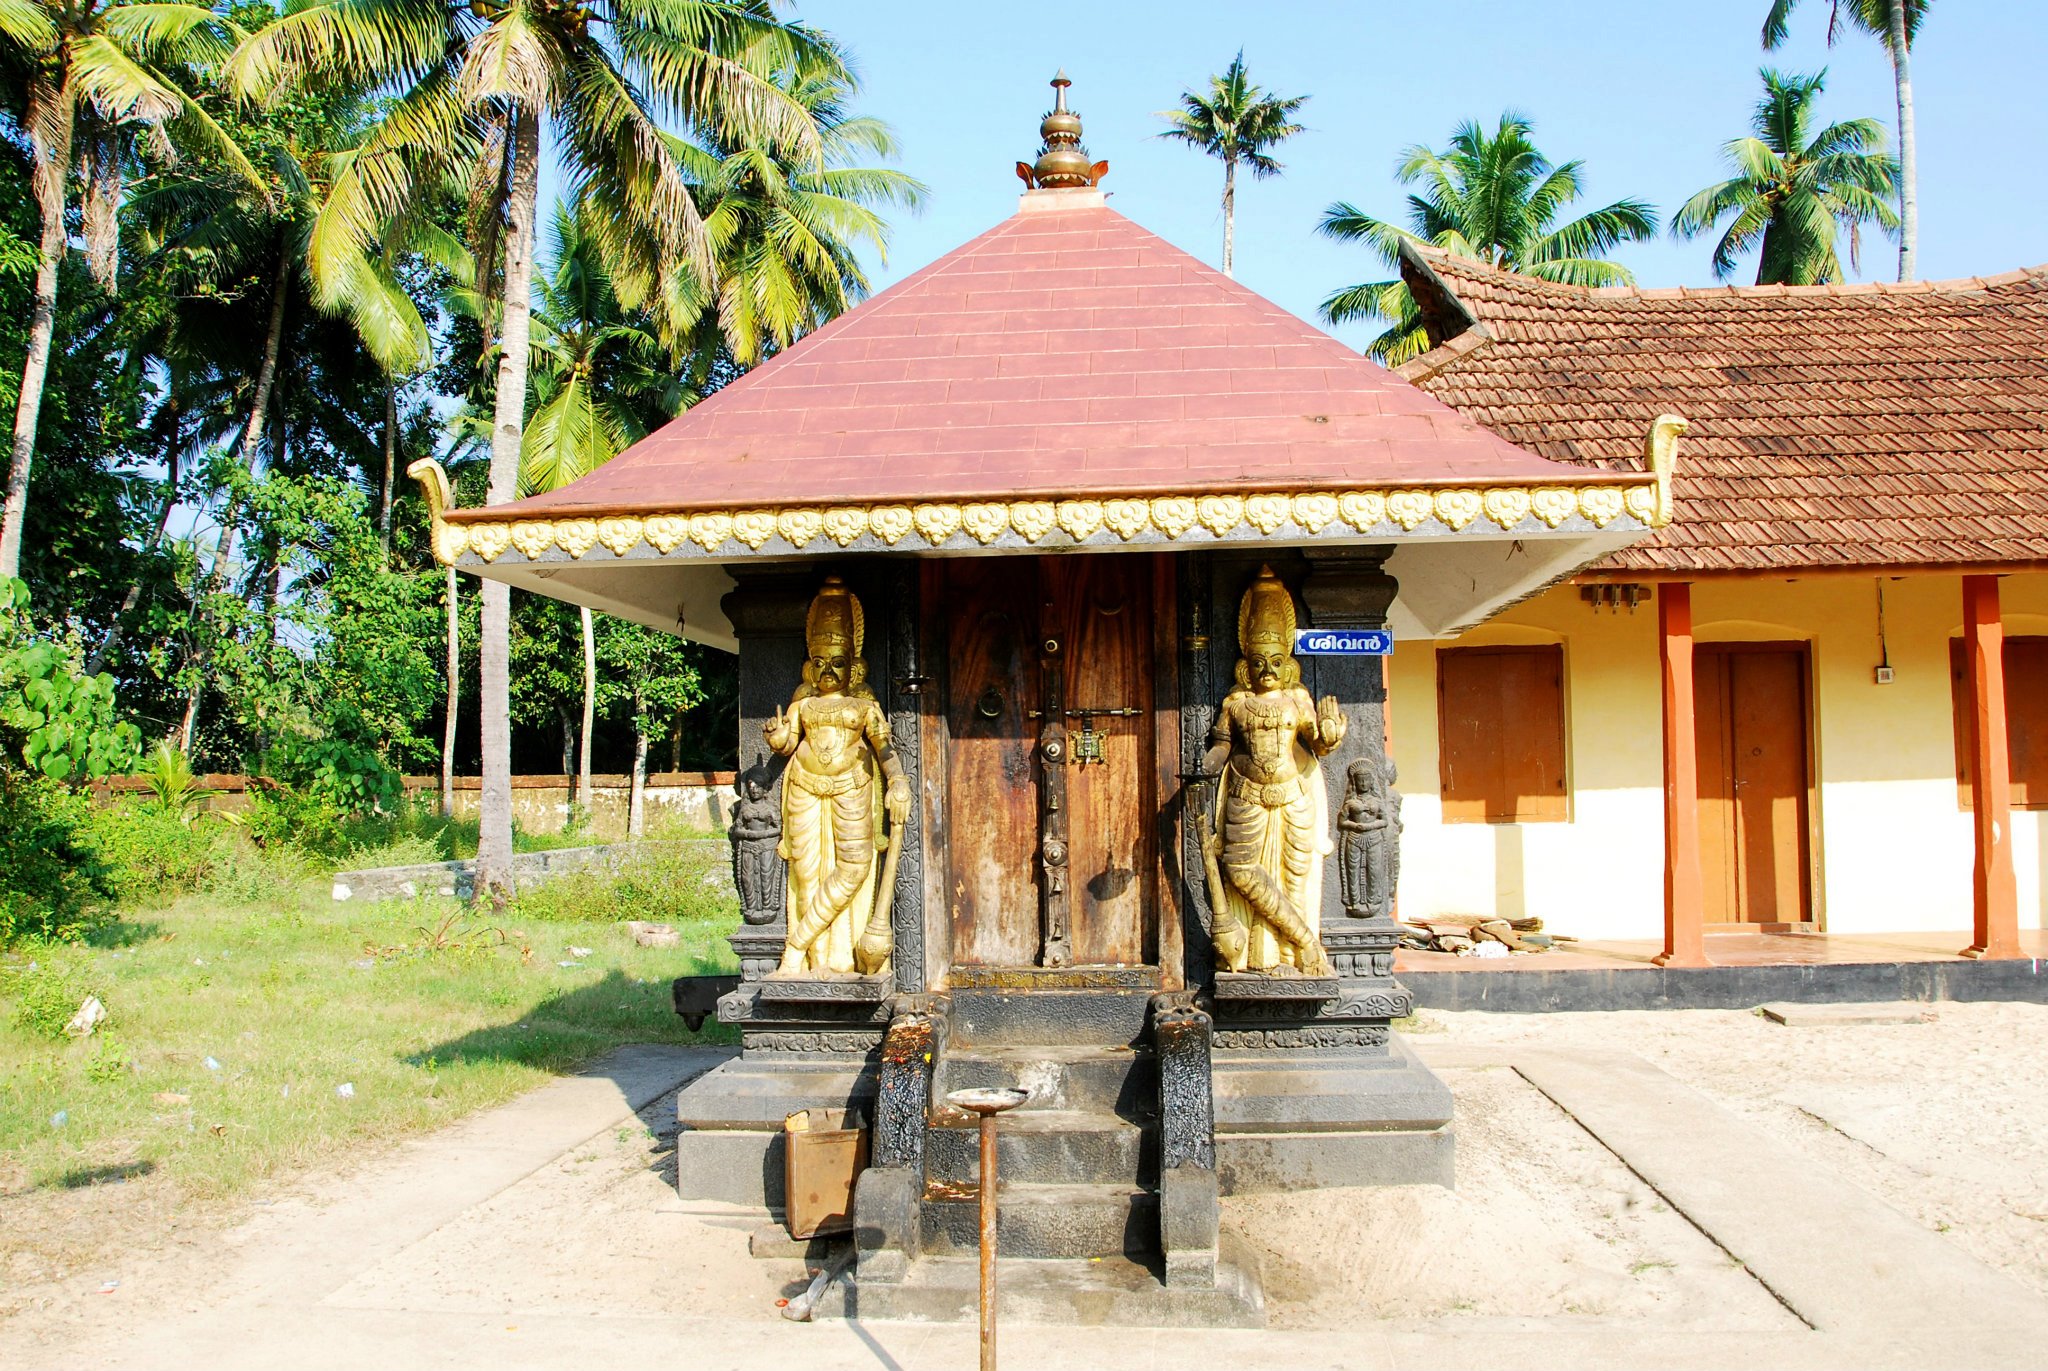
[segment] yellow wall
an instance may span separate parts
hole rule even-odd
[[[1390,693],[1395,754],[1406,799],[1401,908],[1409,917],[1465,912],[1540,916],[1552,930],[1588,938],[1660,938],[1662,922],[1661,710],[1655,604],[1647,600],[1633,612],[1595,611],[1565,585],[1509,610],[1476,630],[1441,644],[1402,642],[1392,660]],[[1972,819],[1957,803],[1948,641],[1961,632],[1961,578],[1944,574],[1883,581],[1892,685],[1873,683],[1879,657],[1876,580],[1842,576],[1793,581],[1702,581],[1692,591],[1698,641],[1797,640],[1810,644],[1816,775],[1814,912],[1824,929],[1846,933],[1970,928]],[[1564,644],[1569,823],[1444,824],[1438,799],[1435,648],[1534,643]],[[2012,813],[2022,928],[2048,926],[2048,811]],[[2000,595],[2008,634],[2048,634],[2048,574],[2004,577]]]

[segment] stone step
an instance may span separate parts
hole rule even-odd
[[[968,988],[949,991],[951,1040],[955,1046],[1059,1045],[1124,1047],[1136,1044],[1145,1038],[1152,989],[998,989]]]
[[[998,1315],[1005,1326],[1033,1325],[1063,1327],[1122,1326],[1170,1328],[1264,1328],[1266,1319],[1257,1261],[1227,1237],[1213,1288],[1167,1288],[1160,1282],[1156,1264],[1112,1254],[1087,1262],[1003,1258],[998,1267]],[[977,1318],[978,1264],[973,1257],[927,1258],[913,1264],[901,1284],[840,1279],[827,1290],[816,1311],[817,1317],[971,1323]]]
[[[1021,1109],[1001,1118],[998,1128],[998,1174],[1007,1184],[1101,1184],[1131,1187],[1151,1184],[1156,1178],[1156,1136],[1144,1126],[1105,1112],[1051,1109]],[[927,1135],[926,1174],[932,1180],[963,1186],[974,1184],[978,1174],[978,1130],[971,1123],[954,1126],[934,1126]]]
[[[1156,1254],[1159,1249],[1158,1197],[1154,1192],[1133,1187],[1070,1184],[1056,1185],[1003,1183],[999,1188],[997,1222],[998,1254],[1008,1258],[1087,1258],[1134,1254]],[[971,1255],[979,1251],[979,1193],[972,1185],[931,1185],[920,1208],[922,1252],[928,1256]]]
[[[1157,1061],[1148,1050],[1050,1045],[1013,1045],[988,1047],[949,1047],[941,1061],[935,1098],[942,1100],[947,1091],[985,1087],[1017,1087],[1031,1095],[1017,1113],[1039,1110],[1085,1110],[1109,1112],[1128,1119],[1149,1119],[1157,1110]]]

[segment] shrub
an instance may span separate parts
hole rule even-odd
[[[264,757],[263,773],[295,791],[325,802],[344,815],[393,810],[404,800],[401,778],[372,749],[341,737],[290,734],[278,741]]]
[[[634,920],[736,924],[739,912],[722,857],[688,847],[647,844],[625,857],[615,869],[568,873],[519,892],[514,904],[518,916],[547,920],[598,922]]]
[[[59,967],[30,963],[24,966],[0,970],[0,988],[15,1002],[10,1017],[16,1026],[45,1037],[61,1038],[67,1025],[92,990],[73,974]]]
[[[176,814],[151,803],[124,802],[105,806],[93,816],[94,844],[108,874],[110,889],[122,902],[165,902],[207,885],[235,845],[233,835],[220,825],[206,822],[187,824]]]
[[[105,898],[114,893],[113,875],[93,843],[93,816],[89,802],[46,779],[30,776],[0,764],[0,947],[26,939],[73,940],[87,932]]]
[[[102,1034],[97,1048],[86,1064],[85,1073],[88,1080],[97,1084],[109,1084],[133,1072],[134,1064],[131,1055],[125,1046],[117,1040]]]

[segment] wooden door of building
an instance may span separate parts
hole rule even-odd
[[[1810,923],[1810,759],[1807,649],[1803,643],[1698,644],[1695,666],[1701,857],[1706,922],[1752,925]]]
[[[1149,556],[950,558],[931,567],[932,622],[943,626],[943,706],[935,719],[943,762],[942,814],[931,827],[943,847],[941,895],[949,915],[952,964],[998,967],[1154,965],[1157,958],[1157,819],[1159,807],[1154,717],[1154,574]]]

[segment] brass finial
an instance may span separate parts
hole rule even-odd
[[[1072,82],[1062,68],[1050,82],[1055,91],[1055,106],[1041,121],[1042,146],[1034,164],[1017,163],[1017,173],[1027,186],[1039,188],[1068,188],[1094,186],[1108,171],[1108,162],[1092,162],[1081,143],[1082,125],[1080,116],[1067,108],[1066,93]]]

